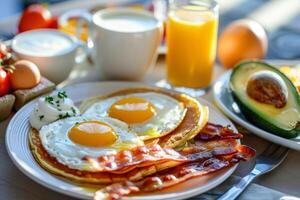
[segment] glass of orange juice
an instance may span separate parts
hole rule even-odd
[[[214,64],[216,55],[218,20],[218,4],[212,0],[171,0],[169,3],[169,8],[167,24],[167,81],[173,87],[184,87],[202,90],[207,88],[211,85]]]

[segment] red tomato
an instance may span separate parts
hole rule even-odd
[[[18,25],[19,32],[22,32],[34,29],[44,28],[48,28],[51,22],[51,14],[49,10],[43,6],[38,4],[33,4],[35,5],[30,5],[30,6],[26,8],[21,17],[19,23],[19,27]]]
[[[58,16],[53,16],[55,17],[52,17],[49,25],[48,28],[57,29],[58,29]]]
[[[5,45],[2,43],[0,43],[0,59],[6,56],[6,55],[8,51],[6,45]]]
[[[5,95],[9,93],[10,87],[10,82],[9,73],[7,72],[2,68],[0,68],[0,97]]]

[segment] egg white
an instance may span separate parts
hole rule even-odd
[[[146,99],[149,102],[154,105],[156,114],[150,119],[143,123],[129,125],[129,129],[136,133],[144,140],[160,137],[167,134],[176,128],[180,124],[184,117],[186,112],[186,109],[182,103],[173,98],[163,94],[152,92],[148,92],[144,93],[136,93],[128,95],[120,96],[116,96],[102,100],[90,106],[83,114],[83,116],[103,117],[108,116],[108,112],[111,106],[117,101],[124,98],[133,97],[137,97]]]
[[[82,159],[84,156],[95,157],[95,158],[102,155],[113,154],[120,150],[126,149],[130,149],[134,147],[143,145],[143,141],[139,139],[139,138],[136,134],[129,131],[127,124],[115,119],[106,117],[97,117],[97,118],[86,115],[84,116],[79,116],[67,118],[53,122],[53,123],[43,126],[39,132],[39,134],[42,144],[45,149],[50,155],[54,157],[61,163],[73,169],[92,171],[94,170],[90,163]],[[113,128],[118,137],[116,141],[111,147],[99,148],[83,146],[75,143],[68,137],[68,133],[71,128],[78,123],[85,121],[98,121],[103,122],[107,124]]]

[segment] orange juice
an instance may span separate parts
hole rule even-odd
[[[68,34],[75,36],[77,31],[76,31],[78,23],[79,20],[75,18],[70,18],[66,23],[62,24],[59,25],[59,30]],[[85,25],[84,23],[80,32],[80,38],[81,40],[86,42],[88,39],[88,28],[86,22]]]
[[[205,88],[209,86],[211,82],[214,63],[216,55],[218,17],[213,12],[200,7],[196,7],[189,6],[174,11],[170,11],[167,23],[167,44],[168,48],[167,53],[167,76],[168,82],[174,86],[180,86],[194,88]]]

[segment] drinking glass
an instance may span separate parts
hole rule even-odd
[[[173,89],[188,88],[198,95],[204,94],[206,89],[210,86],[212,80],[213,68],[216,56],[216,55],[218,20],[218,5],[216,1],[212,0],[170,0],[167,23],[167,59],[167,83],[169,83]]]

